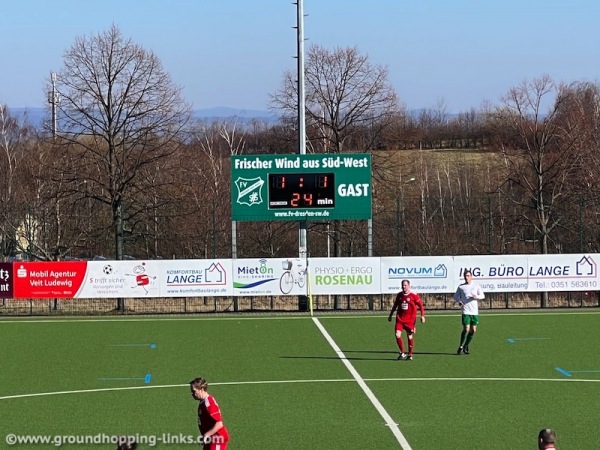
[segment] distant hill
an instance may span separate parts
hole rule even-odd
[[[250,122],[251,120],[256,119],[270,123],[275,123],[279,121],[279,117],[275,114],[268,111],[241,109],[226,107],[215,107],[213,108],[198,109],[192,111],[192,117],[197,120],[209,121],[214,121],[228,119],[237,119],[244,123]],[[27,120],[27,122],[36,127],[40,127],[49,111],[45,108],[38,107],[24,108],[13,108],[9,107],[10,113],[22,120]]]
[[[259,110],[238,109],[227,107],[216,107],[212,108],[198,109],[193,111],[193,116],[201,118],[208,117],[233,117],[256,118],[268,118],[276,116],[272,112]]]
[[[16,117],[21,120],[26,120],[30,124],[37,127],[41,125],[44,119],[44,115],[46,114],[46,108],[14,108],[8,107],[9,111],[11,115]]]
[[[255,119],[265,122],[269,124],[274,124],[280,121],[280,117],[276,114],[270,111],[246,109],[240,109],[229,107],[215,107],[192,110],[192,117],[197,120],[207,122],[222,121],[225,119],[234,119],[242,123],[248,123]],[[20,118],[26,118],[29,123],[37,127],[41,126],[46,114],[48,114],[47,109],[39,107],[25,108],[9,108],[10,113]],[[418,119],[425,109],[413,109],[408,112],[412,118]],[[452,120],[458,117],[458,114],[445,114],[446,120]]]

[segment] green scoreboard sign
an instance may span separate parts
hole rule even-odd
[[[281,155],[259,155],[231,156],[232,221],[294,221],[311,220],[320,221],[344,219],[361,220],[372,218],[371,165],[371,154],[312,154],[308,155],[292,154]]]

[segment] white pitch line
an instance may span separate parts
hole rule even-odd
[[[313,321],[349,371],[385,421],[401,446],[403,450],[413,450],[400,430],[398,426],[368,386],[364,380],[349,361],[333,339],[317,318],[313,317]]]
[[[189,384],[184,384],[161,385],[147,386],[137,386],[121,387],[105,388],[78,390],[61,391],[23,394],[4,396],[0,397],[0,401],[2,400],[35,397],[72,394],[116,391],[149,389],[166,388],[185,387],[189,387]],[[317,380],[272,380],[252,381],[230,382],[222,382],[210,383],[211,386],[230,385],[246,385],[269,384],[304,383],[318,383],[341,382],[353,382],[355,379],[319,379]]]
[[[463,377],[459,378],[437,377],[429,378],[364,378],[365,381],[374,382],[415,382],[438,381],[479,381],[540,382],[553,382],[570,383],[583,382],[600,383],[600,379],[591,379],[559,378],[554,379],[532,378],[473,378]],[[0,397],[0,401],[4,400],[48,396],[87,393],[119,391],[149,389],[190,387],[188,384],[173,384],[171,385],[137,386],[104,388],[62,391],[21,394],[4,396]],[[232,386],[253,385],[309,383],[356,382],[354,378],[348,379],[310,379],[288,380],[270,380],[221,382],[210,383],[211,386]]]

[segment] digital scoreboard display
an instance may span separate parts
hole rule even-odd
[[[231,217],[233,221],[320,221],[343,220],[367,220],[372,218],[372,192],[371,155],[367,153],[346,153],[342,154],[252,154],[231,156]]]
[[[333,172],[327,173],[272,173],[268,175],[268,207],[271,209],[285,209],[302,208],[306,209],[315,208],[335,208],[335,181]]]

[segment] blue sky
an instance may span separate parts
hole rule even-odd
[[[355,46],[375,64],[386,65],[389,70],[389,80],[408,109],[435,108],[442,103],[450,114],[465,111],[486,101],[496,104],[507,90],[525,80],[548,74],[556,81],[598,81],[600,77],[600,42],[597,23],[600,18],[600,0],[304,0],[305,48],[314,43],[331,49]],[[280,87],[283,71],[296,68],[296,7],[291,0],[20,0],[3,2],[0,17],[0,102],[12,107],[41,107],[45,102],[44,84],[51,72],[61,69],[64,53],[78,36],[99,34],[115,23],[125,36],[156,54],[194,109],[222,106],[245,109],[268,110],[269,95]]]

